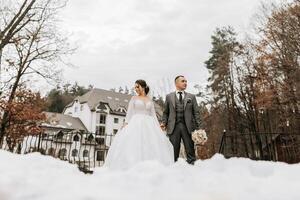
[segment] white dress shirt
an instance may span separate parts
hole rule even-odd
[[[180,92],[180,90],[176,90],[176,95],[179,101],[180,94],[177,92]],[[181,91],[182,93],[182,99],[184,99],[185,93],[185,91]]]

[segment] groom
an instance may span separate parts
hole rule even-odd
[[[194,130],[200,129],[201,123],[199,110],[195,95],[185,92],[187,85],[187,81],[184,76],[180,75],[175,78],[176,91],[171,93],[167,95],[165,103],[161,126],[162,129],[167,130],[167,134],[171,143],[173,144],[174,150],[174,160],[177,161],[179,156],[181,139],[182,137],[187,157],[187,162],[193,165],[196,159],[194,147],[194,143],[192,139],[191,134]]]

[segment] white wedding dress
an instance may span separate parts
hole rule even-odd
[[[142,161],[153,160],[157,161],[164,165],[169,165],[174,163],[174,153],[173,146],[166,135],[161,129],[158,121],[154,107],[154,102],[150,100],[145,101],[135,96],[130,99],[125,120],[128,124],[117,132],[111,144],[105,160],[104,167],[107,167],[111,169],[121,169],[119,170],[127,169]]]

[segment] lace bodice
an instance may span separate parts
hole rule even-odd
[[[154,102],[151,100],[144,100],[134,96],[134,98],[133,96],[129,102],[129,103],[125,120],[125,123],[128,123],[134,114],[143,114],[147,115],[152,116],[158,121],[155,110],[154,106]]]

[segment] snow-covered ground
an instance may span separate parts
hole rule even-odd
[[[165,167],[155,162],[149,162],[140,163],[130,170],[122,172],[112,171],[105,168],[97,168],[93,174],[89,175],[84,174],[78,170],[76,166],[49,156],[43,156],[38,153],[19,155],[0,150],[0,200],[109,200],[113,199],[128,200],[231,200],[300,200],[300,164],[290,165],[282,163],[278,163],[259,161],[252,161],[247,159],[237,158],[226,160],[220,155],[215,155],[212,159],[203,161],[197,161],[194,166],[189,165],[182,159],[170,167]]]

